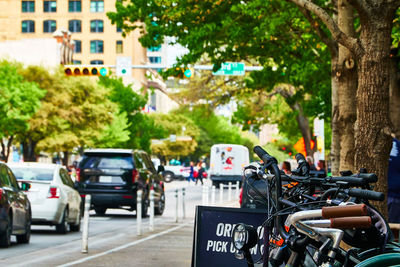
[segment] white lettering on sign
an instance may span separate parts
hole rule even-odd
[[[257,254],[257,249],[258,245],[255,245],[254,247],[250,249],[250,253],[254,255]]]
[[[224,236],[226,236],[231,237],[232,227],[232,225],[230,224],[226,224],[225,227]]]
[[[222,236],[224,228],[224,224],[223,223],[219,223],[217,226],[216,233],[217,236]]]
[[[230,248],[230,253],[235,253],[237,250],[234,246],[233,242],[232,241]]]
[[[227,247],[229,242],[227,241],[218,241],[208,240],[207,242],[207,246],[206,250],[208,251],[217,252],[222,252],[227,253],[228,251]]]
[[[232,236],[232,232],[236,224],[229,224],[219,223],[217,226],[216,230],[216,234],[217,236],[230,237]]]
[[[209,251],[209,250],[213,245],[213,241],[212,240],[208,240],[207,243],[207,249],[205,250]]]
[[[263,237],[264,231],[264,227],[263,226],[259,226],[257,229],[258,236],[261,240]]]

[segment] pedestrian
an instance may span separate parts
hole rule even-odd
[[[291,166],[290,162],[286,161],[285,160],[282,164],[282,169],[285,173],[286,174],[291,174]]]
[[[190,163],[190,171],[188,179],[189,185],[190,183],[190,181],[194,181],[195,183],[194,172],[194,163],[192,160]]]
[[[314,171],[317,170],[314,164],[314,162],[313,157],[309,156],[307,156],[306,159],[310,167],[310,170]]]
[[[389,159],[388,176],[388,209],[389,217],[388,219],[389,223],[400,223],[400,141],[394,137],[392,141],[392,146]]]
[[[323,171],[326,177],[326,171],[325,160],[319,160],[317,164],[317,170],[319,171]]]
[[[203,174],[205,170],[203,166],[203,163],[201,162],[199,162],[197,166],[198,170],[198,173],[196,181],[196,186],[199,179],[200,179],[201,184],[203,185]]]

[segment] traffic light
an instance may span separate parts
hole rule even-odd
[[[194,73],[194,69],[192,68],[187,68],[175,67],[177,68],[173,68],[166,71],[167,75],[168,76],[172,76],[181,79],[189,78],[193,77]]]
[[[110,68],[100,65],[95,65],[89,66],[91,65],[85,66],[74,65],[72,66],[64,66],[64,71],[65,75],[70,76],[109,76],[111,73]]]

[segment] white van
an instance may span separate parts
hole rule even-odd
[[[210,160],[210,178],[212,181],[213,185],[218,186],[220,182],[224,183],[240,181],[242,180],[243,168],[245,165],[249,164],[249,153],[248,148],[242,145],[230,144],[216,144],[211,147]]]

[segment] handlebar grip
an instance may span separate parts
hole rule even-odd
[[[345,229],[356,228],[367,228],[371,227],[372,223],[371,217],[367,216],[360,216],[356,217],[349,217],[331,218],[330,220],[331,222],[330,227],[333,228]]]
[[[267,162],[274,161],[272,162],[277,163],[277,160],[266,152],[263,148],[259,146],[255,146],[253,150],[264,163],[269,163]]]
[[[355,176],[355,177],[359,177],[365,179],[363,180],[367,182],[368,183],[374,183],[378,181],[378,178],[376,174],[374,173],[360,173]]]
[[[334,182],[332,183],[343,181],[341,182],[346,182],[350,185],[356,185],[354,186],[363,185],[365,184],[365,180],[363,178],[355,177],[343,176],[345,177],[331,177],[327,179],[330,182]]]
[[[349,189],[348,192],[349,196],[357,197],[366,199],[370,200],[383,201],[385,198],[385,194],[381,193],[383,192],[378,192],[369,190],[365,190],[356,188],[352,189]]]
[[[367,206],[364,204],[359,204],[357,205],[336,206],[330,207],[322,207],[322,217],[325,219],[335,218],[342,217],[363,216],[367,215],[368,211]]]

